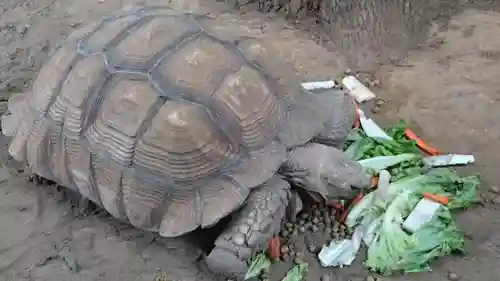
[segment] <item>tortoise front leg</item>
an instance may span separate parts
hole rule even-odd
[[[215,247],[211,252],[207,258],[207,263],[210,269],[214,272],[225,276],[240,279],[242,280],[247,270],[247,261],[252,254],[267,247],[268,240],[278,234],[284,221],[287,206],[291,196],[290,187],[288,183],[277,176],[275,176],[265,183],[253,189],[248,198],[245,204],[239,211],[235,213],[231,221],[221,234],[215,241]]]

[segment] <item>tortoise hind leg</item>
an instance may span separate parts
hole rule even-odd
[[[214,272],[225,276],[240,279],[242,280],[247,270],[247,265],[246,261],[250,258],[252,254],[267,247],[267,243],[269,239],[278,234],[284,221],[287,206],[291,196],[289,184],[276,175],[267,182],[253,189],[248,198],[245,205],[237,212],[236,212],[228,225],[222,232],[215,242],[215,246],[207,258],[208,267]]]

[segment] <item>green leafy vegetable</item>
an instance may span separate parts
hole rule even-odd
[[[361,160],[378,156],[393,156],[408,153],[417,154],[421,154],[421,152],[414,141],[407,139],[404,135],[404,127],[400,127],[405,123],[401,123],[394,127],[390,128],[386,131],[394,140],[385,140],[368,137],[362,130],[353,130],[347,139],[346,144],[345,152],[347,156],[354,160]]]
[[[464,253],[464,238],[461,232],[457,228],[451,216],[450,212],[447,208],[441,207],[435,217],[429,222],[425,224],[413,234],[416,241],[416,246],[408,250],[403,258],[397,263],[397,269],[407,272],[422,272],[430,270],[430,262],[439,257],[444,255],[448,255],[454,253]]]
[[[292,269],[288,271],[286,275],[282,280],[283,281],[299,281],[303,279],[307,273],[308,269],[308,264],[304,263],[298,263],[300,264],[296,264]]]
[[[245,280],[258,276],[264,270],[270,267],[271,263],[271,262],[268,257],[264,252],[260,252],[252,258],[250,262],[250,266],[245,276]]]
[[[390,184],[384,195],[379,197],[378,190],[368,194],[352,209],[347,218],[346,223],[349,227],[359,226],[365,230],[373,227],[378,228],[369,230],[375,238],[369,245],[367,258],[365,264],[368,268],[386,274],[399,270],[407,272],[422,271],[428,270],[430,261],[438,257],[446,255],[456,251],[463,251],[463,236],[457,229],[451,217],[450,209],[467,208],[476,201],[476,191],[480,183],[478,176],[460,177],[454,170],[447,168],[436,168],[425,174],[404,178]],[[450,199],[447,205],[441,207],[437,215],[429,222],[412,235],[405,232],[401,227],[404,220],[422,197],[424,192],[446,196]],[[364,241],[371,240],[364,237]]]

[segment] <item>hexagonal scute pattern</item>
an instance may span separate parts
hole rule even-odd
[[[10,148],[19,159],[27,162],[34,172],[74,189],[103,206],[115,217],[130,221],[134,226],[159,232],[164,236],[178,236],[199,227],[211,226],[243,204],[251,189],[263,183],[272,177],[286,158],[286,147],[308,141],[326,118],[319,113],[311,113],[311,119],[303,113],[311,108],[325,106],[320,103],[314,104],[294,78],[292,86],[282,80],[291,73],[283,64],[269,62],[273,55],[266,48],[227,30],[223,23],[205,16],[180,13],[167,8],[138,10],[109,17],[74,32],[55,52],[42,69],[33,87],[33,92],[23,109],[24,114]],[[289,121],[298,119],[307,124],[306,129]]]

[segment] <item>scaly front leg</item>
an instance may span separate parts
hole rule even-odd
[[[267,247],[269,239],[278,234],[284,221],[287,206],[291,196],[289,184],[276,175],[265,183],[253,189],[249,196],[245,205],[235,214],[228,226],[215,241],[215,247],[209,255],[207,259],[207,263],[209,267],[213,272],[229,277],[240,279],[242,280],[248,268],[246,263],[252,254]]]

